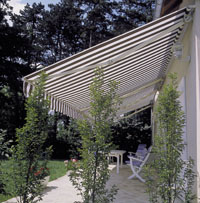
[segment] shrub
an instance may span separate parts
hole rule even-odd
[[[81,157],[82,159],[79,164],[73,164],[73,171],[70,175],[72,181],[82,197],[84,203],[112,202],[116,193],[117,193],[117,189],[114,185],[110,190],[106,188],[106,183],[109,178],[109,173],[107,157],[112,145],[111,138],[111,126],[118,107],[119,102],[118,98],[116,94],[117,84],[116,82],[110,82],[105,92],[104,86],[103,73],[101,69],[97,69],[95,78],[93,82],[90,87],[91,104],[90,113],[90,117],[86,118],[82,120],[78,121],[78,127],[82,141],[82,147],[80,150]]]
[[[44,179],[44,169],[42,174],[36,175],[41,168],[46,169],[47,162],[51,149],[49,148],[43,149],[44,143],[47,137],[47,130],[49,103],[44,96],[44,87],[46,75],[42,74],[35,84],[35,88],[34,90],[28,99],[26,105],[26,109],[27,113],[25,125],[21,129],[17,129],[17,144],[12,150],[12,156],[13,166],[12,175],[14,188],[13,189],[13,193],[15,196],[19,196],[19,203],[30,203],[37,202],[42,199],[42,191],[41,180]]]
[[[11,141],[7,141],[6,143],[5,139],[6,131],[4,131],[0,129],[0,193],[2,194],[6,194],[5,187],[5,181],[6,175],[3,171],[1,166],[1,162],[4,161],[2,160],[9,157],[9,149],[8,147]]]
[[[158,126],[158,130],[156,135],[155,135],[153,151],[155,155],[155,160],[147,166],[146,171],[147,185],[149,194],[150,202],[156,203],[157,202],[170,203],[174,203],[178,198],[182,198],[185,203],[191,202],[195,197],[192,193],[192,189],[194,181],[193,162],[191,158],[187,161],[183,160],[181,156],[183,152],[185,146],[184,145],[182,136],[183,132],[183,128],[185,124],[185,116],[181,105],[179,100],[180,92],[177,91],[177,80],[175,74],[171,74],[170,77],[171,81],[170,84],[164,86],[163,90],[159,96],[158,101],[158,105],[156,111],[156,122]]]

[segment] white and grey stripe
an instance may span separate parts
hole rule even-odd
[[[41,71],[45,71],[48,75],[45,87],[46,94],[50,97],[51,105],[51,109],[55,110],[72,117],[77,118],[81,118],[83,114],[87,114],[90,106],[89,87],[92,82],[94,75],[94,69],[100,66],[104,69],[105,81],[105,85],[111,80],[120,81],[118,92],[123,101],[118,114],[127,112],[151,103],[158,88],[166,75],[166,70],[172,55],[172,48],[178,39],[184,26],[186,17],[190,12],[191,8],[184,8],[159,19],[107,41],[83,51],[49,66],[39,71],[33,73],[24,77],[24,95],[29,96],[34,83],[34,80],[38,78]]]

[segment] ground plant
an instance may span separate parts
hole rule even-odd
[[[0,129],[0,194],[6,194],[5,187],[6,178],[6,174],[2,169],[2,163],[3,163],[5,159],[9,157],[9,143],[10,145],[11,141],[5,141],[6,131],[4,131]]]
[[[42,191],[41,180],[44,179],[48,172],[47,167],[47,162],[50,151],[50,148],[44,150],[43,146],[47,137],[47,129],[49,105],[49,100],[45,99],[44,90],[45,78],[47,77],[43,73],[35,83],[35,87],[33,91],[29,97],[26,104],[26,109],[27,113],[25,125],[21,128],[17,130],[17,144],[12,150],[12,166],[13,166],[11,174],[10,174],[13,180],[13,191],[14,196],[18,196],[18,202],[23,203],[29,203],[38,202],[42,197]]]
[[[157,132],[154,138],[154,142],[153,151],[155,159],[146,167],[146,182],[149,194],[149,199],[151,203],[173,203],[179,199],[186,203],[191,203],[195,197],[192,192],[193,183],[194,183],[193,161],[190,157],[189,160],[183,160],[182,155],[185,147],[182,136],[185,123],[185,116],[180,103],[179,99],[180,93],[177,89],[177,79],[176,74],[170,74],[170,83],[164,86],[163,90],[160,94],[158,99],[158,103],[156,111],[156,116]]]
[[[118,87],[118,83],[113,81],[108,84],[105,84],[102,70],[98,68],[95,73],[95,77],[90,87],[90,96],[91,100],[90,107],[90,117],[78,121],[78,127],[82,141],[82,147],[80,150],[81,161],[77,164],[76,162],[70,175],[73,185],[78,189],[79,193],[82,197],[84,203],[96,203],[113,202],[115,195],[117,192],[117,188],[113,185],[110,189],[106,188],[106,184],[109,178],[109,174],[107,156],[110,150],[112,145],[111,138],[111,126],[117,110],[118,109],[119,99],[116,93]]]
[[[48,181],[52,181],[65,175],[66,175],[66,167],[63,162],[63,160],[49,160],[47,164],[47,169],[48,167],[50,175],[50,180]],[[5,185],[4,190],[5,188],[5,193],[0,193],[0,202],[3,202],[14,197],[14,195],[9,193],[12,190],[13,186],[13,181],[10,179],[13,177],[7,176],[6,183],[4,180]],[[1,165],[2,169],[2,172],[6,174],[11,174],[12,170],[12,161],[10,160],[4,160]]]

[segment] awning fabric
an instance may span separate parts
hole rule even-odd
[[[169,62],[172,56],[172,46],[176,43],[191,12],[191,8],[184,8],[175,12],[130,31],[67,58],[51,65],[41,70],[28,75],[23,78],[24,82],[24,94],[28,97],[34,86],[34,81],[38,78],[41,71],[44,71],[49,75],[45,85],[45,92],[51,101],[51,109],[55,110],[74,118],[81,118],[83,114],[88,114],[90,106],[89,87],[94,76],[94,69],[101,66],[104,70],[105,79],[106,83],[111,80],[120,81],[118,93],[122,99],[122,103],[119,110],[118,115],[143,107],[152,103],[157,90],[160,86],[165,78]]]

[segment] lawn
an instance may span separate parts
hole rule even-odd
[[[63,160],[53,160],[49,161],[48,165],[47,165],[50,171],[50,181],[54,180],[65,175],[66,173],[66,168],[64,164]],[[11,162],[9,161],[3,161],[2,166],[8,173],[10,171],[8,171],[11,165]],[[5,201],[11,198],[13,197],[10,195],[4,195],[0,194],[0,202]],[[7,189],[9,192],[9,187],[10,185],[8,182],[7,186],[8,185]]]

